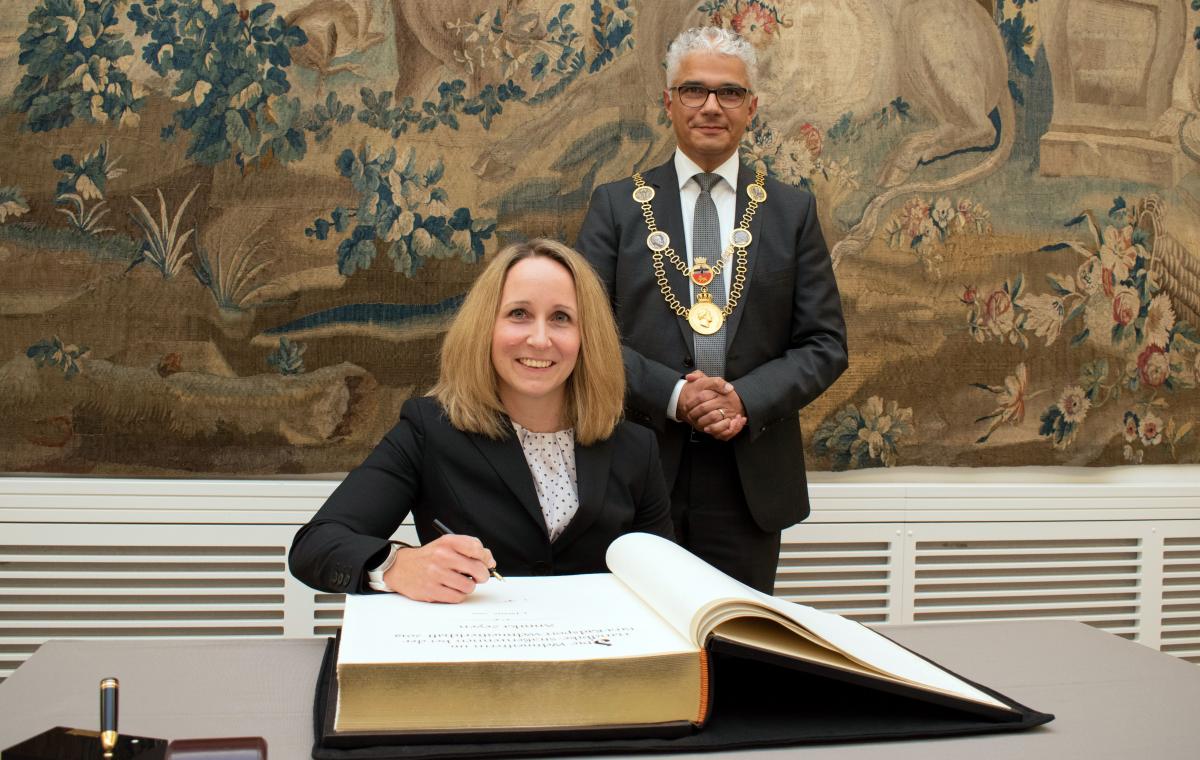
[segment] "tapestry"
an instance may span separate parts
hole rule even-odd
[[[426,391],[436,376],[439,340],[484,259],[506,243],[540,235],[573,242],[594,187],[668,160],[674,145],[662,108],[665,45],[684,28],[712,22],[743,33],[759,54],[758,111],[741,147],[745,162],[816,194],[850,329],[850,369],[801,415],[810,469],[834,470],[905,465],[1106,465],[1200,462],[1200,391],[1200,0],[439,0],[9,0],[0,24],[0,471],[120,476],[246,477],[341,472],[354,467],[395,422],[403,400]]]

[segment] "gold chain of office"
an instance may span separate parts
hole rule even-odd
[[[760,204],[764,203],[767,197],[763,184],[766,174],[764,170],[758,169],[754,182],[745,188],[749,198],[738,227],[733,230],[726,248],[717,262],[710,264],[705,257],[695,257],[691,265],[672,248],[668,233],[658,229],[651,203],[655,195],[654,188],[645,184],[641,174],[632,175],[635,188],[631,196],[641,207],[648,231],[647,246],[651,250],[654,273],[661,292],[668,306],[677,315],[686,319],[694,331],[707,335],[716,333],[735,309],[741,296],[747,273],[747,249],[753,239],[749,227]],[[670,261],[674,267],[700,289],[691,308],[685,307],[674,293],[666,276],[664,258]],[[707,285],[719,274],[735,252],[737,259],[726,305],[723,309],[715,306]]]

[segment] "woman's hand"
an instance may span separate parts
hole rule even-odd
[[[464,535],[446,535],[419,547],[399,548],[392,565],[382,576],[388,587],[405,596],[418,601],[450,603],[462,602],[474,590],[477,584],[487,582],[490,568],[495,567],[496,563],[490,551],[476,538]]]

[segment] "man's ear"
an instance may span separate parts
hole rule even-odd
[[[662,97],[663,107],[669,122],[671,120],[670,107],[671,100],[670,95],[670,91],[664,88]]]

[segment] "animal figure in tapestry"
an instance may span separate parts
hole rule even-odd
[[[360,70],[358,64],[336,61],[367,50],[385,40],[385,34],[370,30],[373,13],[372,0],[314,0],[307,5],[288,14],[285,18],[287,25],[301,27],[307,38],[307,42],[292,52],[294,63],[316,70],[322,85],[327,77],[343,71],[356,72]]]
[[[803,123],[830,125],[845,113],[871,114],[898,96],[924,107],[937,123],[933,128],[909,135],[892,150],[878,173],[877,184],[884,190],[869,202],[860,220],[833,248],[835,267],[843,256],[859,252],[875,231],[880,213],[895,198],[915,192],[944,192],[990,175],[1007,160],[1013,145],[1013,103],[1008,89],[1004,47],[996,25],[985,9],[972,0],[803,0],[790,5],[791,29],[768,36],[748,35],[759,53],[761,75],[757,87],[769,124],[781,135],[795,135]],[[534,146],[548,142],[564,120],[618,99],[623,118],[645,119],[657,107],[662,87],[662,59],[667,43],[683,28],[709,22],[693,0],[673,0],[644,6],[638,13],[639,41],[634,51],[604,81],[585,81],[517,133],[484,149],[475,167],[508,166]],[[398,96],[420,96],[449,69],[462,76],[458,38],[445,18],[473,19],[494,10],[488,0],[452,0],[433,11],[428,5],[393,1],[397,22]],[[937,181],[911,181],[920,166],[963,150],[993,147],[976,166]],[[523,38],[532,41],[545,34],[538,21],[558,0],[509,3]],[[650,159],[662,159],[668,145],[647,151]],[[613,167],[618,174],[630,167]]]

